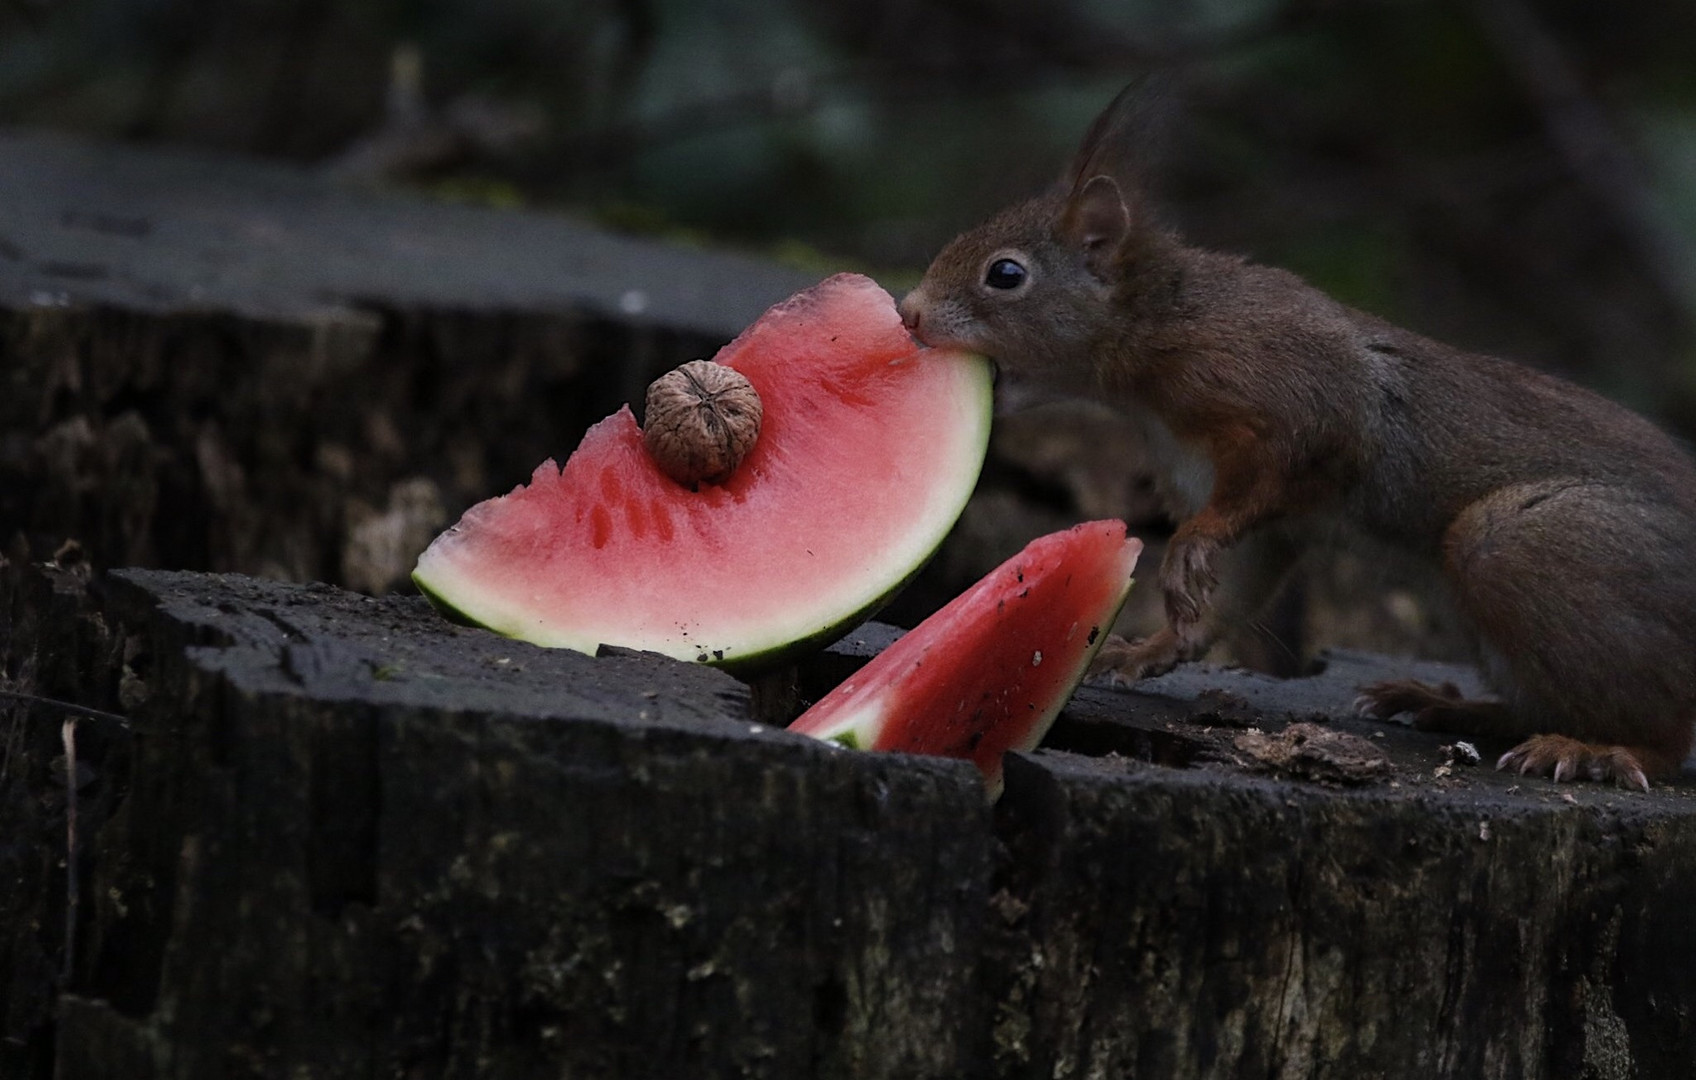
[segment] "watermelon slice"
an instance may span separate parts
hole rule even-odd
[[[1003,752],[1033,748],[1041,740],[1087,670],[1129,593],[1131,574],[1142,546],[1119,521],[1094,521],[1039,538],[879,654],[860,671],[815,703],[789,729],[855,748],[970,758],[982,771],[992,798],[1001,792]]]
[[[879,608],[935,551],[964,508],[985,458],[990,423],[992,374],[988,361],[965,353],[923,348],[907,334],[890,296],[867,277],[839,274],[771,309],[714,359],[746,375],[763,403],[763,424],[752,450],[724,483],[686,487],[663,474],[644,448],[642,434],[628,407],[591,428],[562,469],[546,461],[523,487],[474,506],[422,554],[412,577],[422,591],[448,613],[514,638],[589,652],[606,643],[746,670],[829,642]]]

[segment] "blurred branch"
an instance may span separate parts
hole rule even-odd
[[[647,149],[708,131],[780,118],[804,116],[818,106],[820,85],[851,84],[856,80],[849,68],[821,74],[788,68],[762,84],[707,98],[697,98],[655,117],[634,118],[565,136],[556,143],[556,151],[574,162],[587,162],[601,167]]]
[[[1076,3],[1033,4],[1020,0],[867,0],[851,5],[813,1],[812,10],[859,51],[880,57],[892,77],[954,80],[959,91],[962,77],[990,78],[1005,89],[1025,88],[1028,77],[1065,71],[1069,74],[1173,66],[1207,59],[1287,33],[1332,10],[1335,0],[1288,0],[1268,6],[1261,14],[1223,26],[1183,31],[1155,28],[1158,16],[1134,16],[1142,23],[1134,31],[1125,24],[1132,17],[1121,11],[1117,20],[1104,17],[1101,6]]]
[[[1555,36],[1524,0],[1471,0],[1477,21],[1541,119],[1547,136],[1585,192],[1604,208],[1658,289],[1687,322],[1696,321],[1696,252],[1678,240],[1657,210],[1633,153],[1602,107],[1586,91],[1578,71]]]
[[[26,692],[0,688],[0,698],[47,706],[51,708],[85,717],[106,721],[126,730],[130,727],[130,719],[121,715],[74,703]]]
[[[382,124],[321,165],[324,173],[339,180],[368,183],[415,178],[476,160],[509,156],[541,137],[546,126],[546,116],[535,106],[499,102],[473,94],[461,95],[439,111],[431,106],[424,93],[424,56],[418,47],[407,42],[393,50]]]
[[[1643,407],[1668,384],[1668,369],[1690,332],[1683,312],[1656,282],[1645,284],[1645,269],[1636,249],[1624,245],[1610,215],[1558,225],[1578,207],[1595,202],[1548,138],[1493,141],[1484,149],[1438,156],[1403,144],[1377,126],[1338,125],[1332,112],[1305,106],[1299,89],[1276,84],[1196,78],[1186,87],[1192,122],[1203,125],[1228,115],[1251,142],[1284,155],[1276,180],[1247,199],[1238,187],[1224,189],[1229,206],[1201,207],[1197,224],[1235,220],[1239,234],[1264,238],[1328,221],[1353,229],[1387,223],[1411,243],[1401,265],[1410,304],[1428,305],[1431,285],[1465,294],[1466,303],[1440,302],[1447,313],[1416,329],[1461,335],[1456,344],[1511,353],[1586,381],[1638,396]],[[1496,317],[1468,325],[1467,308],[1495,311]],[[1611,258],[1593,250],[1600,241],[1612,247]],[[1229,247],[1238,236],[1218,240]]]
[[[980,92],[982,79],[992,74],[1000,87],[1022,93],[1075,78],[1080,71],[1133,73],[1176,68],[1206,60],[1291,32],[1326,10],[1325,0],[1300,0],[1278,7],[1272,15],[1216,33],[1142,40],[1107,27],[1067,6],[1046,9],[1025,4],[974,6],[968,11],[943,10],[970,21],[970,37],[981,43],[993,37],[993,46],[956,50],[953,56],[914,44],[937,38],[930,32],[917,33],[903,15],[922,10],[903,5],[879,21],[867,51],[876,59],[820,71],[791,69],[779,72],[768,82],[712,98],[692,100],[658,116],[615,123],[559,139],[555,151],[575,163],[604,168],[638,152],[708,131],[809,114],[834,87],[871,88],[872,94],[904,101]],[[853,9],[865,17],[875,7]]]

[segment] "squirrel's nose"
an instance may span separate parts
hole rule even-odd
[[[914,302],[913,293],[903,299],[898,308],[903,324],[910,333],[917,333],[921,322],[921,313],[919,305]]]

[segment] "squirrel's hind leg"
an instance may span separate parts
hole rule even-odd
[[[1552,480],[1500,488],[1470,505],[1455,518],[1444,538],[1444,566],[1460,608],[1479,632],[1492,682],[1505,701],[1495,716],[1477,716],[1503,737],[1521,741],[1499,759],[1498,769],[1563,781],[1591,779],[1647,790],[1648,778],[1675,773],[1691,748],[1696,712],[1696,575],[1691,568],[1688,538],[1696,524],[1688,508],[1601,481]]]
[[[1499,758],[1496,769],[1526,776],[1548,776],[1557,782],[1591,780],[1648,791],[1648,776],[1675,773],[1690,749],[1690,745],[1626,746],[1587,742],[1565,734],[1531,734]],[[1464,699],[1453,683],[1436,686],[1413,680],[1391,680],[1362,687],[1354,705],[1359,716],[1384,719],[1404,713],[1412,714],[1412,725],[1419,730],[1465,734],[1483,738],[1510,739],[1526,735],[1526,725],[1501,701]]]

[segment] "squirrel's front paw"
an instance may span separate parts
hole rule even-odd
[[[1171,670],[1182,658],[1177,636],[1170,628],[1165,628],[1151,636],[1131,642],[1117,635],[1109,635],[1091,664],[1087,676],[1091,682],[1117,687],[1128,687],[1143,678],[1157,676]]]

